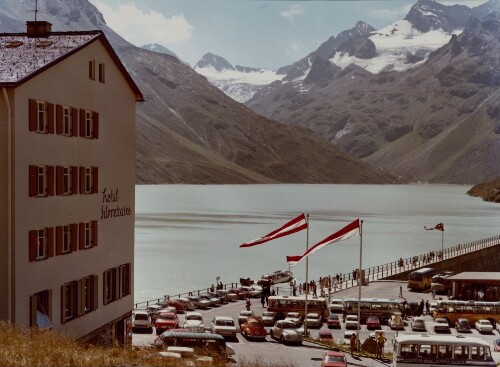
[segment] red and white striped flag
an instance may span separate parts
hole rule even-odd
[[[294,266],[299,262],[324,247],[347,239],[359,233],[360,225],[359,219],[357,219],[345,227],[321,241],[309,249],[301,256],[287,256],[287,261],[290,266]],[[288,261],[290,257],[291,261]]]
[[[261,244],[278,238],[292,234],[307,228],[308,225],[304,214],[302,214],[297,217],[283,226],[276,230],[264,236],[249,242],[240,245],[239,248],[245,247],[249,247]]]
[[[444,231],[444,227],[443,223],[441,223],[437,224],[435,227],[431,228],[427,228],[426,226],[423,227],[427,230],[437,230],[445,232]]]

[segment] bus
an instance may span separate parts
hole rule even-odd
[[[460,335],[442,335],[416,334],[399,334],[395,339],[393,354],[393,363],[394,367],[410,367],[417,366],[421,367],[454,366],[472,366],[491,367],[496,366],[496,362],[492,358],[490,347],[488,342],[476,337],[467,337]]]
[[[410,273],[407,285],[411,290],[423,290],[427,289],[431,287],[431,278],[436,274],[436,270],[433,268],[422,268],[417,270]]]
[[[490,321],[494,328],[500,317],[500,302],[467,301],[451,300],[438,300],[433,314],[434,318],[438,317],[442,317],[447,319],[451,327],[459,318],[466,318],[472,325],[480,319],[486,319]]]
[[[448,294],[448,293],[452,288],[453,282],[449,279],[454,273],[451,271],[445,271],[445,272],[438,274],[434,275],[431,279],[431,289],[434,294]]]
[[[388,321],[395,312],[401,312],[404,310],[402,301],[394,299],[365,298],[361,298],[361,303],[360,316],[361,322],[365,322],[368,316],[377,316],[381,323],[387,323]],[[358,298],[343,298],[343,307],[342,312],[344,321],[347,315],[358,315]]]
[[[270,296],[268,299],[268,304],[267,311],[276,312],[279,319],[285,317],[286,313],[291,312],[299,312],[302,317],[305,317],[305,295],[300,296]],[[307,313],[318,313],[325,320],[329,314],[329,309],[327,304],[327,300],[323,297],[308,297],[308,306]]]

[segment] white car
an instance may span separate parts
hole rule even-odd
[[[139,310],[134,310],[132,313],[132,318],[131,322],[132,330],[143,329],[145,329],[152,333],[153,327],[151,318],[149,315],[147,311]]]
[[[236,336],[239,331],[232,317],[222,316],[215,316],[212,321],[211,330],[212,334],[218,334],[224,337],[229,337],[236,338]]]
[[[317,313],[308,313],[304,321],[305,325],[307,325],[307,327],[313,327],[320,328],[322,324],[322,320],[320,315]]]
[[[357,315],[347,315],[345,319],[345,328],[348,329],[358,329],[358,324],[359,324]]]
[[[475,324],[475,328],[481,333],[492,333],[493,331],[493,327],[490,321],[485,319],[479,319]]]
[[[295,323],[294,323],[286,319],[277,321],[270,331],[270,336],[279,340],[283,344],[289,343],[298,344],[302,344],[303,339],[303,335],[301,331],[297,329]]]
[[[252,310],[248,311],[243,310],[245,311],[241,311],[238,317],[238,324],[240,325],[244,323],[247,319],[247,318],[251,316],[255,316]]]
[[[434,331],[436,332],[441,331],[446,332],[450,332],[449,324],[448,323],[447,319],[443,318],[436,318],[434,321]]]
[[[258,285],[252,285],[250,288],[250,293],[251,297],[261,297],[262,291],[262,287]]]
[[[302,317],[299,312],[288,312],[284,318],[288,320],[294,322],[297,327],[301,325],[302,323]]]
[[[203,323],[203,318],[201,314],[197,312],[190,312],[185,315],[184,322],[182,327],[191,331],[192,332],[201,332],[201,333],[205,332],[205,327]]]

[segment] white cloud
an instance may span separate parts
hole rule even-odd
[[[143,12],[132,4],[121,4],[115,9],[99,1],[92,1],[103,15],[107,24],[115,31],[128,41],[138,46],[150,43],[158,43],[164,45],[168,45],[184,41],[190,39],[194,28],[185,18],[183,14],[176,14],[167,18],[162,13],[155,11],[147,11]]]
[[[299,15],[303,14],[304,10],[302,6],[300,5],[292,5],[288,7],[288,9],[279,13],[280,16],[289,20],[293,22],[294,19]]]

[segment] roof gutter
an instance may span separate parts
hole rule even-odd
[[[12,247],[12,179],[12,144],[11,140],[12,134],[12,112],[6,88],[4,86],[2,90],[7,110],[8,135],[7,140],[7,166],[8,164],[7,172],[7,194],[8,198],[7,203],[8,204],[7,217],[8,226],[7,231],[7,249],[8,273],[7,296],[8,320],[13,323],[12,316]]]

